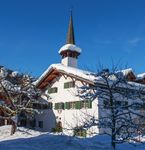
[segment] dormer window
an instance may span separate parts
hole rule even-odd
[[[48,89],[48,93],[50,94],[59,92],[58,91],[58,88],[57,87],[53,87],[53,88]]]
[[[64,83],[64,89],[75,87],[75,82],[73,80],[72,82],[68,82]]]

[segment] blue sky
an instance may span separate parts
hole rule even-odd
[[[39,76],[51,63],[59,63],[61,59],[57,51],[65,44],[69,18],[69,10],[73,5],[74,26],[75,30],[76,44],[81,47],[83,52],[79,58],[79,67],[94,70],[101,64],[108,67],[113,65],[111,63],[118,64],[124,68],[125,66],[132,67],[135,71],[137,73],[145,72],[145,4],[145,0],[0,0],[0,65],[6,66],[8,68],[26,73],[30,73],[35,76]]]

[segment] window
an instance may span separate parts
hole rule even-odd
[[[43,128],[43,121],[39,121],[38,124],[39,128]]]
[[[90,100],[86,100],[84,101],[80,101],[70,102],[66,102],[65,105],[65,109],[77,109],[88,108],[92,108],[92,101]]]
[[[64,103],[55,103],[55,107],[56,111],[58,109],[64,109]]]
[[[64,83],[64,89],[75,87],[75,82],[73,80],[72,82],[68,82]]]
[[[35,119],[30,121],[30,125],[33,129],[36,125],[36,120]]]
[[[70,102],[70,109],[75,109],[75,102]]]
[[[81,107],[84,108],[92,108],[92,101],[90,100],[84,100],[86,101],[81,101]]]
[[[52,109],[52,103],[50,101],[48,104],[34,103],[33,102],[33,107],[32,105],[33,109]]]
[[[50,94],[53,93],[57,93],[58,89],[57,87],[53,87],[53,88],[48,89],[48,93]]]
[[[79,101],[71,102],[59,103],[55,103],[55,109],[54,107],[55,110],[60,109],[76,109],[89,108],[87,109],[92,108],[92,101],[90,100],[86,100],[84,101]]]

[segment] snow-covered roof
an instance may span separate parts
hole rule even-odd
[[[137,77],[138,80],[141,80],[145,78],[145,73],[141,73],[143,74],[138,74]]]
[[[38,85],[42,83],[45,78],[49,75],[50,72],[51,74],[51,71],[56,70],[59,72],[70,75],[70,76],[74,76],[74,77],[82,80],[86,82],[88,82],[92,84],[103,84],[105,83],[104,79],[100,76],[99,76],[95,73],[94,73],[87,71],[86,71],[72,67],[65,66],[62,64],[52,64],[39,78],[36,82],[33,83],[37,86],[40,86]],[[133,81],[128,81],[128,87],[132,89],[144,88],[145,90],[145,85],[143,84],[137,83]],[[133,71],[132,70],[131,68],[123,70],[122,71],[122,72],[124,76],[128,74],[128,73]],[[110,78],[110,83],[111,85],[112,81],[116,78]],[[126,86],[121,83],[119,86],[122,87]]]
[[[132,68],[127,68],[129,69],[126,69],[118,71],[116,72],[120,72],[124,75],[122,76],[126,76],[130,73],[133,73],[134,75]]]
[[[82,50],[80,48],[73,44],[67,44],[63,46],[62,46],[59,51],[58,53],[60,54],[62,52],[67,50],[74,51],[80,53],[81,53]]]
[[[35,85],[39,84],[39,82],[41,82],[49,73],[49,71],[50,73],[52,69],[55,69],[61,72],[63,72],[70,75],[77,77],[75,78],[79,77],[77,78],[81,78],[83,79],[91,82],[95,82],[97,80],[99,81],[100,80],[101,82],[102,78],[100,77],[95,76],[95,73],[90,72],[79,69],[73,67],[65,66],[62,64],[52,64],[40,77],[35,83]]]

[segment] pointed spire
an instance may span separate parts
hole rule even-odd
[[[66,44],[74,44],[75,46],[75,42],[74,31],[73,22],[72,9],[71,12],[69,24],[67,36]]]

